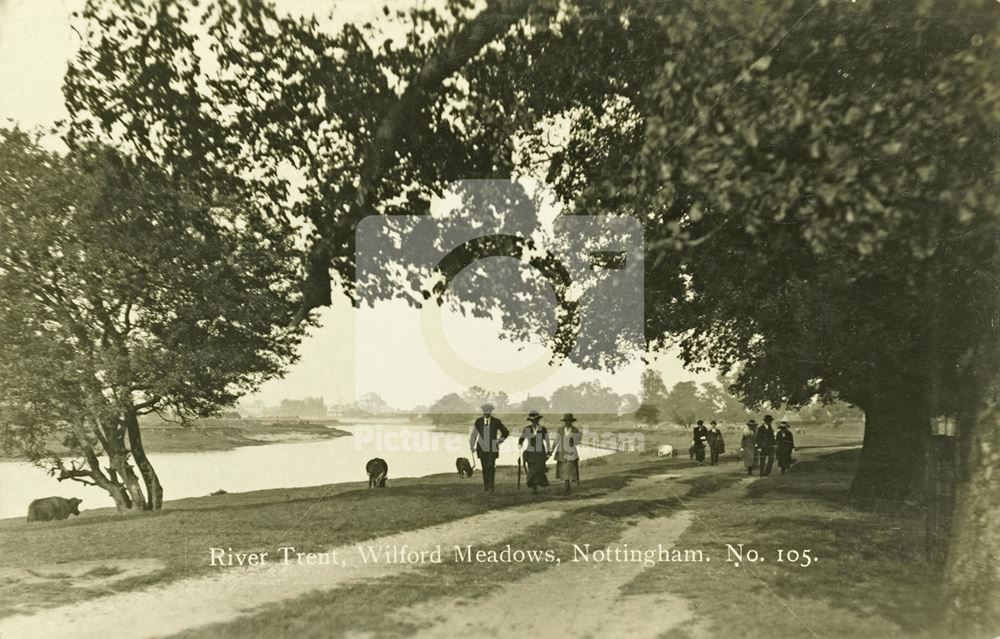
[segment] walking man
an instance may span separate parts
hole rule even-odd
[[[480,459],[484,486],[484,490],[488,492],[494,492],[495,467],[499,454],[499,447],[508,436],[509,432],[500,419],[492,416],[494,408],[492,404],[487,403],[481,406],[483,415],[475,420],[469,437],[470,451]]]
[[[774,459],[775,432],[772,425],[773,419],[772,415],[765,415],[763,419],[764,423],[758,428],[757,437],[757,448],[759,452],[760,462],[759,472],[761,477],[769,475],[773,467]]]

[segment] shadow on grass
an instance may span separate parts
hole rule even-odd
[[[859,509],[848,500],[847,491],[857,463],[858,451],[844,451],[796,464],[788,475],[774,475],[703,498],[688,498],[689,507],[699,510],[699,520],[681,537],[680,546],[706,544],[720,561],[704,566],[680,566],[649,571],[630,586],[635,593],[666,591],[684,593],[696,608],[714,601],[712,610],[705,609],[716,631],[738,627],[742,636],[800,636],[811,631],[833,637],[886,636],[928,637],[936,615],[934,604],[935,576],[924,560],[922,511],[915,509]],[[760,553],[766,561],[744,566],[727,561],[728,545],[744,544]],[[808,550],[817,561],[805,567],[788,561],[788,550]],[[747,585],[740,597],[718,597],[741,581]],[[778,561],[780,550],[786,561]],[[762,615],[761,609],[776,612]]]

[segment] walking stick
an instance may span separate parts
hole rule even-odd
[[[521,481],[522,459],[521,452],[519,449],[518,454],[518,464],[517,489],[519,490],[521,486]]]

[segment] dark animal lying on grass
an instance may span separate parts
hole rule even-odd
[[[65,520],[71,515],[79,515],[78,505],[83,501],[77,498],[65,498],[55,496],[33,500],[29,506],[27,518],[27,522]]]
[[[455,464],[460,478],[466,478],[471,477],[473,473],[473,469],[468,459],[464,457],[457,458]]]
[[[382,458],[373,458],[367,462],[366,469],[369,479],[369,488],[384,488],[386,484],[386,480],[388,471],[388,465]]]

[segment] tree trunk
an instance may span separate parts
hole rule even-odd
[[[992,637],[1000,630],[1000,528],[1000,406],[994,404],[975,411],[976,415],[969,426],[969,447],[957,489],[958,494],[953,531],[944,580],[945,620],[949,636]]]
[[[890,397],[881,396],[874,399],[865,411],[865,430],[860,462],[849,491],[852,498],[861,501],[871,501],[883,499],[897,501],[911,495],[922,487],[925,456],[930,434],[930,416],[924,402],[918,398]]]
[[[146,487],[146,494],[148,498],[147,509],[154,510],[159,510],[162,506],[163,490],[156,473],[144,450],[137,416],[134,411],[129,411],[126,417],[126,429],[132,454]]]
[[[95,483],[109,494],[115,502],[116,509],[119,513],[132,509],[132,501],[122,484],[114,480],[94,476]]]
[[[111,455],[110,463],[113,470],[121,479],[121,484],[126,492],[131,502],[131,509],[145,510],[148,509],[147,504],[137,477],[131,466],[127,461],[126,454],[122,452]]]

